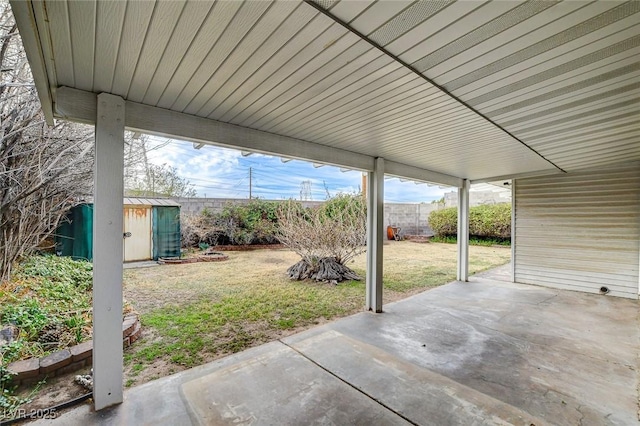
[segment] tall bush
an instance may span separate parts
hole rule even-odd
[[[429,226],[437,236],[452,236],[457,234],[457,208],[448,208],[440,210],[435,210],[430,213],[428,219]]]
[[[254,199],[246,204],[229,203],[225,205],[221,213],[216,215],[216,223],[222,232],[222,236],[226,237],[229,243],[238,245],[259,244],[270,244],[278,242],[276,234],[278,217],[277,214],[279,203],[277,202]]]
[[[279,240],[302,257],[301,261],[289,268],[288,273],[291,279],[303,279],[310,278],[320,281],[332,281],[339,282],[345,279],[360,279],[355,273],[345,266],[347,262],[366,250],[366,204],[363,195],[342,195],[334,197],[317,208],[304,208],[299,202],[291,201],[283,205],[279,212]]]
[[[509,238],[511,234],[511,203],[499,203],[501,204],[483,205],[470,208],[469,217],[469,232],[471,236],[487,238]],[[457,208],[454,207],[431,212],[428,219],[429,224],[431,228],[437,236],[442,237],[453,236],[457,235]]]

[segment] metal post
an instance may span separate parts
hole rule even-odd
[[[382,312],[383,278],[383,246],[384,224],[384,159],[380,158],[376,158],[375,163],[375,170],[367,174],[367,258],[366,281],[366,309],[378,313]]]
[[[121,97],[103,93],[97,96],[97,115],[95,131],[94,215],[93,234],[95,243],[93,249],[93,370],[94,382],[93,397],[96,411],[123,402],[123,389],[122,296],[123,244],[123,184],[125,103]]]
[[[458,255],[457,268],[457,280],[467,282],[468,278],[469,269],[468,265],[469,261],[469,198],[470,180],[464,180],[461,188],[458,188],[458,217],[457,240],[457,249]]]

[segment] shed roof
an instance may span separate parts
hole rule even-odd
[[[175,201],[170,199],[152,198],[130,197],[124,197],[123,203],[125,206],[130,205],[135,205],[158,206],[169,206],[180,207],[179,203]]]
[[[214,2],[210,1],[11,1],[47,116],[95,122],[95,94],[106,92],[122,96],[126,102],[126,126],[135,130],[371,171],[375,157],[385,157],[387,174],[458,186],[463,178],[480,181],[545,173],[558,173],[640,160],[640,1],[487,2],[413,1],[352,2],[343,0]]]
[[[134,205],[155,206],[168,206],[179,207],[182,205],[176,201],[172,199],[158,198],[134,197],[123,197],[123,205],[128,206]],[[93,204],[93,197],[88,198],[84,199],[84,203]]]

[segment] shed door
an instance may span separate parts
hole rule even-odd
[[[601,287],[606,287],[610,295],[637,299],[640,243],[640,170],[637,166],[569,173],[565,175],[522,179],[515,180],[515,241],[514,262],[516,282],[534,284],[600,294]]]
[[[148,260],[152,258],[152,242],[151,207],[124,207],[124,231],[125,235],[123,245],[124,261]]]

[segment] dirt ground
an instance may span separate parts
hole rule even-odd
[[[235,281],[254,282],[282,277],[288,266],[300,260],[297,254],[285,249],[242,251],[229,253],[230,259],[224,262],[156,266],[133,271],[125,270],[124,287],[125,300],[131,303],[140,314],[178,302],[182,305],[200,300],[204,295],[208,299],[216,300],[216,288],[233,286]],[[432,267],[443,267],[455,277],[456,246],[451,244],[432,244],[419,241],[385,241],[384,254],[384,270],[385,278],[395,279],[410,275],[414,269],[426,262]],[[86,374],[90,372],[90,367],[79,371],[51,379],[41,386],[32,403],[20,407],[28,411],[48,408],[71,400],[88,392],[73,381],[76,374]],[[141,371],[134,371],[132,364],[125,368],[125,382],[139,384],[185,370],[184,366],[158,359],[149,364]],[[471,246],[470,250],[471,272],[484,269],[489,265],[504,263],[509,260],[509,247],[483,247]],[[312,325],[285,330],[270,330],[264,337],[264,341],[279,339],[326,322],[325,318],[320,318]],[[404,291],[385,290],[384,299],[386,303],[408,297],[425,289],[419,288],[414,290]],[[349,267],[357,271],[365,271],[366,255],[359,255]],[[158,338],[151,329],[143,330],[143,338],[148,342]],[[205,356],[204,363],[229,355],[227,353]],[[195,285],[200,282],[211,281],[213,275],[219,286]],[[21,396],[27,396],[33,388],[20,389]],[[216,265],[213,273],[212,265]]]

